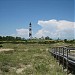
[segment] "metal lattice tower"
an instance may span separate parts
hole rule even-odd
[[[32,25],[30,21],[29,28],[29,39],[32,39]]]

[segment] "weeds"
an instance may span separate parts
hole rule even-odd
[[[0,65],[1,75],[3,75],[4,72],[6,72],[6,75],[66,75],[65,73],[63,74],[61,67],[59,67],[57,63],[50,54],[47,49],[50,48],[50,45],[46,44],[40,44],[42,45],[38,44],[26,44],[28,45],[20,44],[17,45],[16,43],[14,46],[14,44],[6,45],[8,44],[3,44],[4,49],[5,48],[7,47],[8,49],[8,45],[9,45],[9,47],[14,49],[13,53],[12,51],[4,52],[0,52]],[[16,72],[19,71],[21,72]]]

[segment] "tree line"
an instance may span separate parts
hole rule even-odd
[[[22,41],[26,39],[19,37],[7,36],[0,36],[0,41]]]
[[[0,41],[25,41],[27,39],[19,37],[7,36],[0,36]],[[53,39],[48,36],[39,38],[40,39],[48,40],[52,40]],[[31,38],[34,39],[38,39],[36,38]]]
[[[75,42],[74,38],[73,40],[68,40],[66,39],[62,40],[58,38],[57,40],[54,40],[48,36],[39,38],[35,38],[37,37],[30,39],[32,40],[28,39],[27,39],[19,37],[7,36],[0,36],[0,43],[10,43],[8,42],[13,43],[46,43],[44,44],[51,43],[61,42],[70,43],[75,43]]]

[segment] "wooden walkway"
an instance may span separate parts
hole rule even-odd
[[[55,59],[56,57],[56,61],[59,62],[59,66],[61,63],[63,66],[63,70],[66,69],[67,69],[67,74],[70,73],[71,73],[75,74],[75,47],[67,47],[57,46],[59,47],[54,47],[48,52],[50,52],[52,56],[54,56]]]

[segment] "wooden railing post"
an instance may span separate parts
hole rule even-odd
[[[59,66],[60,64],[60,47],[58,47],[59,51]]]
[[[66,64],[67,70],[67,75],[68,75],[68,48],[67,51],[67,60]]]
[[[56,59],[58,59],[57,56],[57,50],[58,50],[56,46]]]
[[[62,48],[63,50],[63,72],[64,70],[64,47]]]

